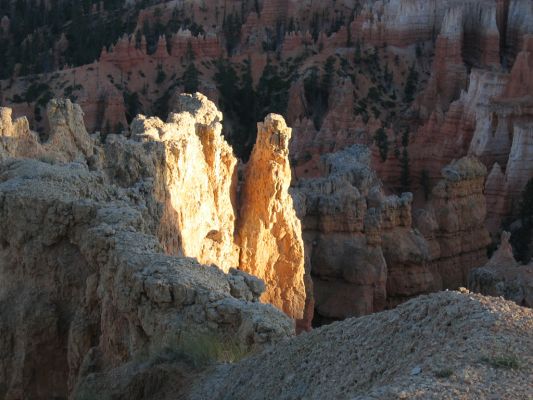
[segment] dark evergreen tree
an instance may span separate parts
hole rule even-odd
[[[404,93],[404,102],[410,103],[414,100],[414,96],[416,92],[417,88],[418,78],[418,73],[415,68],[414,63],[410,68],[406,81]]]
[[[389,147],[387,134],[384,128],[379,128],[375,133],[374,137],[374,141],[378,147],[381,159],[384,163],[387,160]]]
[[[200,73],[193,62],[190,62],[183,74],[182,79],[185,93],[194,93],[198,91],[199,87],[199,79]]]
[[[226,42],[226,46],[227,52],[231,55],[239,43],[240,39],[242,23],[241,19],[237,13],[231,13],[225,17],[223,23],[223,29],[224,35]]]
[[[428,200],[431,193],[431,184],[429,174],[427,170],[424,168],[421,172],[420,183],[423,190],[425,199],[426,201]]]
[[[129,124],[137,115],[140,111],[141,105],[137,92],[131,93],[125,91],[123,94],[124,102],[126,109],[126,119]]]
[[[400,161],[401,165],[401,184],[403,192],[407,192],[411,190],[410,167],[409,156],[408,152],[407,147],[404,147],[402,152]]]
[[[532,251],[531,247],[533,226],[533,177],[527,183],[522,193],[522,197],[520,205],[519,214],[521,224],[519,228],[512,232],[511,241],[516,259],[524,263],[528,263],[531,259],[532,255]]]
[[[304,80],[304,91],[307,107],[306,113],[308,117],[312,117],[316,129],[319,130],[324,116],[328,110],[329,106],[329,98],[331,89],[333,84],[335,69],[335,58],[329,56],[324,66],[324,73],[320,77],[317,68],[312,68]]]

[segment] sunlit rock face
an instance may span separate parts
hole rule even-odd
[[[181,256],[192,257],[205,264],[214,264],[227,273],[232,268],[241,268],[266,280],[266,291],[261,300],[273,304],[295,319],[302,319],[305,300],[304,271],[304,256],[300,222],[296,217],[288,190],[291,180],[291,173],[288,156],[288,143],[291,133],[281,116],[271,115],[259,127],[258,141],[253,156],[247,166],[240,201],[238,197],[237,160],[222,134],[222,115],[211,101],[199,93],[193,95],[176,95],[166,123],[155,117],[137,116],[132,123],[128,138],[122,135],[108,135],[102,146],[97,135],[90,137],[83,124],[83,114],[79,106],[68,101],[52,101],[48,107],[51,132],[46,142],[41,144],[36,134],[31,132],[25,119],[12,121],[9,109],[2,109],[1,119],[2,157],[38,157],[56,162],[75,161],[87,164],[91,169],[103,172],[107,181],[123,188],[137,187],[140,192],[138,201],[145,205],[148,216],[147,225],[157,236],[166,253]]]
[[[291,173],[288,147],[292,132],[280,115],[271,114],[266,117],[264,122],[258,124],[257,140],[246,168],[240,195],[240,214],[238,234],[241,249],[240,268],[264,280],[268,287],[262,298],[278,307],[294,318],[302,319],[305,301],[304,270],[304,248],[301,233],[301,224],[295,213],[292,200],[288,191],[291,181]]]
[[[217,265],[227,272],[231,268],[240,268],[265,280],[266,291],[262,299],[275,305],[295,319],[302,318],[305,299],[303,256],[300,221],[296,218],[288,191],[291,180],[291,173],[288,156],[288,143],[291,131],[280,116],[271,115],[259,126],[257,144],[245,172],[239,199],[237,195],[237,161],[230,147],[222,136],[222,115],[206,97],[197,94],[178,96],[167,121],[139,116],[133,121],[131,130],[132,140],[114,136],[107,139],[106,148],[106,170],[123,185],[129,186],[142,179],[150,182],[153,197],[162,209],[151,208],[158,220],[157,233],[167,253],[196,257],[202,263]]]
[[[40,152],[37,135],[29,129],[29,125],[26,118],[20,118],[13,121],[12,116],[12,109],[4,107],[0,108],[0,160],[9,156],[30,156]]]
[[[179,96],[166,123],[155,117],[149,118],[140,115],[132,122],[132,138],[139,142],[150,142],[154,141],[163,147],[164,152],[160,170],[156,171],[156,197],[165,205],[160,223],[159,236],[168,253],[194,257],[203,263],[219,265],[225,271],[238,266],[238,248],[234,245],[236,184],[235,177],[237,160],[222,135],[222,115],[211,102],[198,93],[194,96],[186,95]]]

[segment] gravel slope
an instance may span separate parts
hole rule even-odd
[[[416,298],[390,311],[336,323],[300,336],[254,355],[235,365],[223,365],[209,371],[197,380],[190,396],[190,400],[211,399],[253,400],[258,399],[437,399],[533,399],[533,310],[499,299],[465,292],[443,292]]]

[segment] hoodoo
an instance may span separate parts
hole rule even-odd
[[[240,196],[241,207],[238,234],[241,247],[240,266],[243,270],[263,279],[268,287],[262,299],[277,306],[295,319],[302,319],[305,302],[304,269],[304,250],[300,222],[296,216],[289,190],[291,179],[291,170],[289,162],[289,142],[292,130],[288,128],[283,118],[279,115],[271,114],[266,117],[264,122],[258,124],[257,140],[246,168],[244,180]]]

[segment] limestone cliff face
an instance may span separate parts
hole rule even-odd
[[[417,41],[424,41],[434,39],[435,31],[439,32],[441,27],[446,27],[448,14],[451,9],[461,9],[463,14],[461,20],[465,30],[467,55],[473,57],[476,61],[490,64],[495,62],[499,63],[498,57],[499,51],[499,34],[497,26],[497,14],[498,6],[497,1],[461,0],[434,1],[416,0],[388,0],[381,2],[370,2],[366,3],[352,25],[352,34],[354,38],[362,37],[375,44],[386,43],[405,47]],[[519,32],[524,33],[524,29],[520,28]]]
[[[288,192],[291,181],[291,173],[288,155],[288,149],[291,132],[281,116],[270,114],[265,119],[264,123],[259,123],[257,141],[246,168],[244,180],[240,195],[241,204],[238,236],[241,249],[240,268],[245,271],[261,278],[267,283],[267,289],[262,298],[278,307],[294,318],[302,319],[305,300],[304,271],[304,249],[301,234],[301,225],[294,211],[292,200]]]

